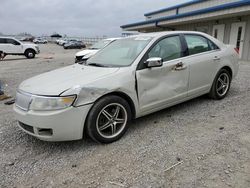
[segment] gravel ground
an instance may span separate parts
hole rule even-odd
[[[239,75],[233,82],[229,95],[224,100],[218,101],[211,100],[204,96],[150,115],[133,121],[127,133],[120,141],[107,145],[96,144],[89,139],[71,142],[52,143],[41,141],[22,132],[18,127],[12,111],[12,106],[6,106],[2,100],[0,104],[0,187],[112,187],[214,187],[222,188],[227,187],[247,188],[250,184],[250,62],[241,62]],[[42,53],[32,61],[22,57],[10,56],[0,63],[0,78],[5,86],[5,92],[13,96],[18,85],[23,80],[41,73],[74,63],[74,55],[77,50],[64,50],[59,46],[49,44],[40,46]],[[169,169],[172,165],[181,163]]]

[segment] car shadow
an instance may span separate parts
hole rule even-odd
[[[12,61],[22,60],[20,61],[25,60],[30,60],[39,59],[39,57],[34,57],[36,58],[29,59],[25,57],[22,57],[18,58],[9,58],[1,60],[0,59],[0,63],[4,62],[3,63],[5,62]]]
[[[2,63],[10,61],[23,60],[27,60],[27,58],[13,58],[11,59],[4,59],[0,61],[0,62],[4,62]]]

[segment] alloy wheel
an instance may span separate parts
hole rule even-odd
[[[105,106],[99,113],[96,120],[96,124],[97,130],[100,135],[105,138],[113,138],[119,135],[124,129],[126,125],[128,117],[126,109],[120,104],[118,103],[113,103]]]
[[[221,97],[225,95],[227,92],[229,88],[230,80],[229,76],[227,75],[229,74],[223,73],[218,77],[218,79],[216,85],[216,90],[217,94]]]

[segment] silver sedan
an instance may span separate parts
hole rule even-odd
[[[17,91],[16,102],[14,109],[20,128],[29,134],[46,141],[61,141],[82,139],[84,131],[94,140],[101,143],[110,143],[119,139],[125,134],[131,119],[137,118],[194,98],[202,95],[207,94],[213,99],[219,100],[224,98],[228,93],[232,79],[237,75],[239,65],[237,50],[232,46],[226,45],[206,34],[197,32],[175,32],[152,33],[139,35],[117,40],[101,50],[84,64],[77,64],[36,76],[21,83]]]

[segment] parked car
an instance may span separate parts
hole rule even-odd
[[[0,37],[0,51],[1,51],[6,55],[24,55],[28,58],[34,58],[36,54],[40,53],[39,47],[37,45],[29,43],[23,43],[20,41],[14,38],[10,37]]]
[[[109,39],[105,39],[98,42],[94,44],[94,45],[87,49],[85,49],[81,51],[76,53],[75,58],[75,63],[76,63],[80,62],[85,61],[95,54],[101,49],[105,47],[114,41],[120,38],[107,38]]]
[[[57,44],[62,46],[69,41],[66,40],[68,39],[58,39],[56,42]]]
[[[83,42],[81,40],[73,39],[63,39],[59,40],[58,44],[62,46],[63,46],[68,43],[73,42]]]
[[[36,44],[45,44],[49,42],[45,39],[39,38],[37,38],[32,41]]]
[[[22,130],[42,140],[51,141],[60,141],[81,139],[84,131],[95,141],[103,143],[110,143],[121,138],[128,128],[130,120],[155,112],[202,95],[207,94],[213,99],[219,100],[224,98],[228,94],[231,81],[237,74],[239,66],[237,53],[233,46],[226,45],[206,34],[198,32],[172,31],[174,32],[166,32],[143,34],[122,39],[113,42],[88,60],[86,64],[76,64],[43,74],[32,78],[25,81],[18,87],[14,109],[17,119]]]
[[[64,39],[57,39],[56,42],[56,44],[60,45],[60,42]]]
[[[71,41],[63,45],[64,49],[77,49],[86,48],[86,46],[83,42],[75,41]]]

